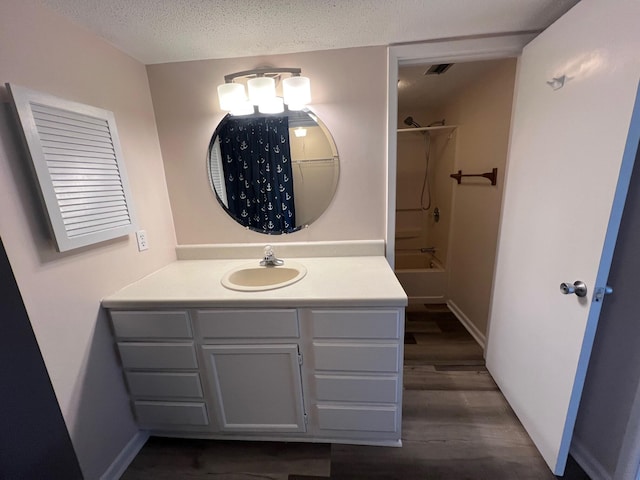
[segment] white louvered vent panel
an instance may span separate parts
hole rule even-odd
[[[113,114],[105,110],[64,100],[45,94],[9,85],[23,130],[59,249],[63,251],[123,235],[133,231],[135,227],[132,216],[131,201],[123,165]]]
[[[111,135],[107,121],[47,106],[31,103],[31,107],[47,165],[63,220],[65,230],[70,238],[131,223]]]

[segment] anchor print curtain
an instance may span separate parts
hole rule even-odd
[[[289,137],[288,117],[283,116],[275,117],[229,118],[220,133],[220,143],[229,211],[246,226],[272,233],[292,232],[295,228],[295,218],[294,197]]]

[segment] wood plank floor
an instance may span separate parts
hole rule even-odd
[[[403,415],[403,448],[339,445],[266,442],[242,442],[151,438],[124,474],[123,480],[170,479],[227,479],[231,480],[260,479],[285,480],[344,479],[397,480],[556,480],[544,462],[485,368],[482,350],[445,305],[434,305],[408,311],[406,322]],[[569,480],[590,480],[571,458],[564,479]]]

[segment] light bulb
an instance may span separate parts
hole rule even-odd
[[[251,101],[245,99],[244,101],[239,103],[233,110],[230,111],[231,115],[236,116],[249,115],[254,113],[254,106]]]
[[[264,101],[259,104],[258,109],[260,113],[269,114],[275,114],[284,112],[284,105],[282,97],[274,97]]]
[[[250,79],[247,83],[250,101],[255,105],[259,105],[264,102],[269,100],[275,98],[276,94],[275,85],[275,79],[268,77],[258,77]]]
[[[217,87],[220,109],[226,111],[230,111],[235,109],[238,105],[246,100],[246,96],[244,87],[242,84],[230,83],[225,83]]]
[[[300,76],[293,76],[283,80],[283,91],[284,101],[288,106],[289,110],[300,110],[311,101],[310,84],[309,78]]]

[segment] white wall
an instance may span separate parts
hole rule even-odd
[[[447,123],[458,125],[456,133],[456,156],[453,172],[474,173],[490,172],[494,166],[498,168],[497,186],[492,186],[488,180],[481,178],[465,178],[459,186],[451,179],[453,186],[453,199],[447,268],[449,273],[448,298],[483,336],[486,332],[495,258],[511,116],[516,63],[515,59],[492,60],[493,68],[464,89],[447,105],[440,110],[437,118],[446,118]]]
[[[198,61],[152,65],[147,67],[177,236],[178,244],[271,242],[296,241],[383,239],[385,235],[386,168],[386,78],[387,74],[386,51],[385,47],[369,47],[272,56]],[[340,158],[340,177],[335,197],[326,212],[307,229],[284,236],[268,236],[244,229],[223,211],[210,188],[205,166],[207,147],[217,124],[223,116],[217,101],[216,86],[224,81],[224,75],[265,65],[280,67],[299,67],[311,79],[312,99],[310,107],[327,126],[334,138]]]
[[[132,415],[114,350],[106,316],[100,308],[101,298],[174,260],[175,237],[145,67],[95,36],[28,0],[17,2],[0,2],[0,83],[9,82],[114,111],[140,225],[147,230],[151,249],[139,254],[132,235],[63,254],[55,251],[46,228],[41,206],[34,195],[34,187],[8,104],[3,103],[0,118],[0,232],[83,472],[87,479],[98,478],[137,431]],[[9,98],[4,88],[0,86],[0,97],[5,103]]]

